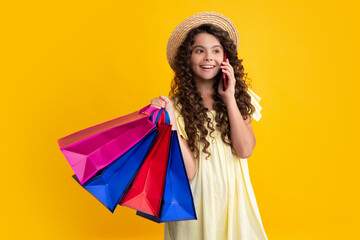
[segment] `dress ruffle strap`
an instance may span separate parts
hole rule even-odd
[[[259,121],[262,116],[260,112],[262,109],[262,108],[259,103],[261,99],[261,98],[250,89],[248,87],[248,93],[250,94],[251,98],[251,104],[255,107],[255,111],[251,114],[251,116],[254,120]]]

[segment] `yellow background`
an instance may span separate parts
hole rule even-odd
[[[359,195],[359,66],[359,7],[355,1],[290,1],[286,0],[272,1],[150,1],[11,1],[0,4],[1,32],[1,163],[1,239],[162,239],[164,226],[136,216],[134,210],[118,206],[113,214],[72,179],[73,171],[59,149],[56,140],[74,132],[137,110],[150,103],[151,99],[161,94],[168,95],[172,73],[166,59],[166,43],[173,29],[185,18],[202,11],[216,11],[229,17],[235,23],[240,35],[239,58],[244,59],[245,70],[252,81],[252,90],[261,97],[262,119],[253,123],[257,144],[252,157],[248,159],[251,178],[263,223],[269,239],[359,239]]]

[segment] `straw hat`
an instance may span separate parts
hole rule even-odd
[[[239,37],[238,32],[235,26],[231,20],[225,16],[221,14],[214,12],[202,12],[191,16],[186,19],[179,24],[173,31],[168,41],[167,46],[167,59],[171,68],[174,70],[174,60],[177,50],[182,43],[185,39],[187,35],[192,29],[197,27],[205,23],[210,23],[219,27],[229,33],[230,37],[234,42],[237,50],[239,46]]]

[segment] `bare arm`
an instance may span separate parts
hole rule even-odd
[[[222,72],[226,74],[228,78],[228,85],[227,89],[223,92],[221,80],[218,86],[218,91],[227,108],[230,125],[230,132],[232,144],[233,147],[237,156],[241,158],[247,158],[251,156],[256,143],[256,140],[254,135],[250,117],[249,115],[245,122],[237,106],[235,96],[234,98],[236,81],[233,68],[228,59],[221,64]]]
[[[196,164],[195,159],[186,140],[181,136],[177,127],[176,120],[172,121],[171,120],[172,130],[176,130],[177,132],[178,137],[182,155],[184,160],[185,167],[187,172],[187,175],[189,180],[193,179],[196,173]]]
[[[243,118],[238,108],[236,102],[234,98],[226,103],[230,125],[231,137],[233,147],[237,156],[241,158],[247,158],[251,156],[254,148],[256,144],[256,140],[254,134],[251,122],[251,118],[250,116],[244,121]]]

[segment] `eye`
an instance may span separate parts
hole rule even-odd
[[[214,50],[214,52],[219,53],[221,51],[217,50]]]
[[[197,52],[202,51],[201,49],[197,49],[196,51],[195,49],[195,53],[199,53]]]

